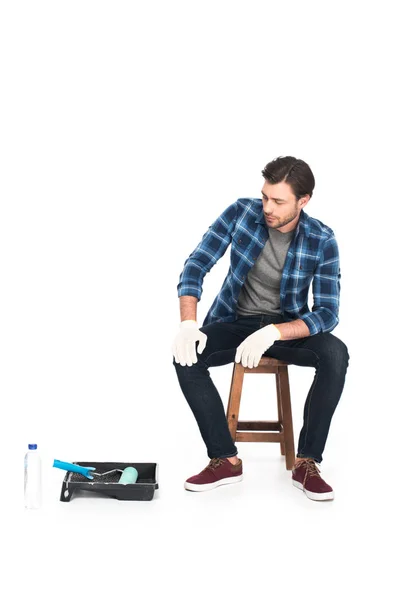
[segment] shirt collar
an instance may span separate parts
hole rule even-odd
[[[309,237],[310,232],[310,228],[309,217],[302,208],[300,216],[295,232],[295,238],[300,230],[303,232],[306,237]],[[255,221],[257,224],[261,224],[267,229],[268,229],[267,225],[265,221],[263,209],[262,208],[259,215]]]

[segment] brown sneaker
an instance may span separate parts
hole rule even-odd
[[[294,486],[304,491],[308,498],[318,501],[325,500],[334,500],[334,493],[332,487],[327,484],[319,475],[320,472],[314,460],[310,458],[304,458],[298,465],[292,469],[292,481]]]
[[[227,458],[212,458],[207,467],[198,474],[187,479],[184,485],[185,489],[192,491],[206,491],[222,485],[240,482],[243,478],[242,460],[240,458],[234,466]]]

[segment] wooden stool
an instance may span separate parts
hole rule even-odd
[[[230,433],[234,442],[280,442],[281,454],[286,456],[286,470],[292,469],[295,460],[293,430],[288,369],[289,363],[269,357],[262,356],[258,366],[254,368],[243,367],[242,363],[234,363],[233,373],[227,410],[227,419]],[[238,421],[244,373],[275,373],[276,381],[278,416],[278,421]]]

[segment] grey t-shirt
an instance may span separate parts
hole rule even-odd
[[[275,315],[280,314],[280,286],[283,269],[289,247],[294,234],[295,230],[285,233],[269,227],[269,238],[254,265],[250,270],[248,274],[245,282],[240,292],[237,305],[237,313],[242,316],[258,314],[270,314]]]

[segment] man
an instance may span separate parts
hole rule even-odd
[[[249,368],[257,367],[262,354],[300,366],[311,366],[317,369],[304,406],[304,423],[300,433],[295,463],[292,472],[292,483],[313,500],[329,500],[334,498],[333,488],[322,479],[318,465],[321,461],[332,417],[343,390],[349,357],[346,345],[331,333],[338,323],[340,272],[338,246],[332,229],[303,211],[312,196],[315,182],[311,169],[304,161],[288,156],[275,158],[262,172],[265,182],[262,188],[262,199],[241,198],[229,206],[215,221],[186,261],[177,286],[180,300],[181,325],[173,344],[174,364],[182,391],[196,419],[211,460],[205,469],[185,482],[185,488],[194,491],[202,491],[242,480],[242,463],[229,431],[222,400],[209,375],[208,367],[224,365],[235,361]],[[227,276],[201,327],[197,323],[197,304],[201,297],[203,278],[226,251],[231,243],[231,262]],[[308,306],[308,294],[312,282],[314,302],[311,312]]]

